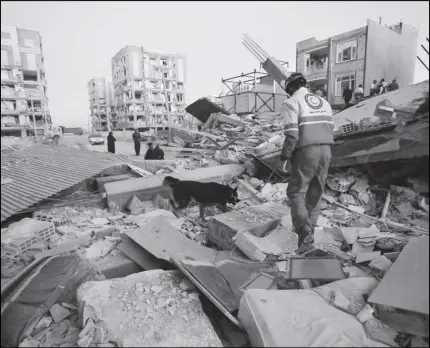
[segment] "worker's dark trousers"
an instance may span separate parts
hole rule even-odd
[[[306,236],[313,232],[313,229],[316,225],[320,209],[319,204],[323,193],[331,159],[331,145],[313,145],[296,149],[293,154],[291,162],[291,174],[287,190],[287,194],[290,202],[292,220],[295,230],[299,237],[299,246],[301,245]]]
[[[136,155],[139,156],[140,154],[141,144],[140,142],[136,142],[134,143],[135,151]]]

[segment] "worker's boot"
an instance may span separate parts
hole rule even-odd
[[[313,236],[314,232],[312,227],[308,225],[305,225],[301,230],[299,235],[298,242],[298,249],[296,250],[296,254],[300,255],[312,249],[314,240]]]

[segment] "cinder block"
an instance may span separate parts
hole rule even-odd
[[[154,199],[158,193],[168,199],[168,190],[162,186],[162,182],[166,174],[162,175],[155,175],[143,178],[132,179],[124,181],[107,183],[105,186],[105,191],[108,203],[114,203],[118,209],[123,210],[131,197],[135,196],[141,201],[148,201]],[[168,174],[182,180],[191,180],[203,182],[216,182],[227,181],[241,174],[245,169],[239,165],[231,164],[216,167],[206,168],[201,168],[189,171]]]
[[[103,191],[105,184],[112,182],[122,181],[131,179],[136,177],[129,174],[120,174],[122,175],[117,175],[100,177],[96,178],[97,185],[99,190],[102,191]]]
[[[289,214],[291,210],[286,206],[278,203],[268,202],[261,205],[250,206],[245,208],[217,215],[211,218],[208,223],[209,231],[209,239],[220,247],[225,250],[230,250],[234,248],[233,237],[239,232],[248,232],[257,237],[263,237],[269,231],[277,227],[280,223],[283,215]]]

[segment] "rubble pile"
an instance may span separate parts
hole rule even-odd
[[[123,347],[149,347],[180,346],[193,347],[204,346],[209,347],[222,345],[202,309],[198,293],[194,291],[194,286],[177,271],[168,271],[155,270],[138,273],[121,279],[108,280],[101,282],[88,282],[82,285],[77,291],[78,301],[83,310],[83,320],[84,328],[81,333],[82,339],[78,343],[80,347],[86,347],[114,342]]]
[[[40,320],[36,320],[33,325],[29,327],[23,335],[23,339],[19,346],[20,347],[54,347],[52,346],[66,347],[81,346],[82,341],[79,316],[77,306],[67,303],[56,303],[51,308],[48,314],[41,317]]]

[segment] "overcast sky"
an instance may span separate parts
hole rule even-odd
[[[401,20],[420,29],[419,44],[428,45],[425,39],[429,32],[429,1],[373,2],[226,2],[102,2],[55,1],[51,2],[18,2],[1,1],[1,23],[38,31],[42,37],[48,86],[49,107],[54,123],[69,126],[87,127],[89,114],[87,83],[92,77],[111,77],[111,57],[127,45],[136,45],[156,49],[180,52],[187,56],[187,71],[186,102],[190,103],[203,96],[221,93],[221,79],[249,72],[258,67],[258,61],[241,43],[241,33],[247,33],[271,55],[280,60],[289,61],[291,67],[295,67],[296,42],[312,37],[323,39],[350,30],[365,26],[367,18],[378,21],[381,15],[384,23],[393,24]],[[415,83],[428,79],[428,73],[417,60]],[[428,56],[419,48],[419,54],[428,65]]]

